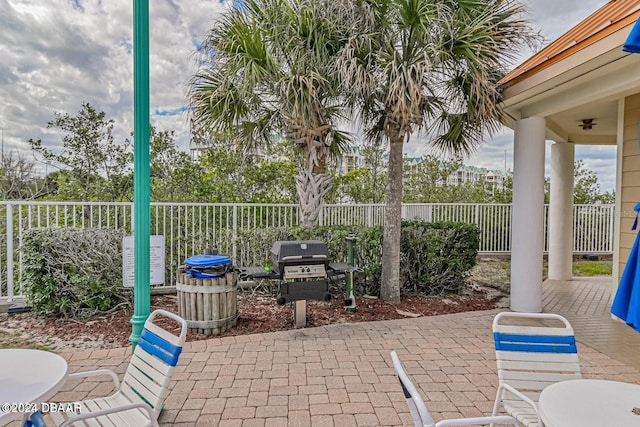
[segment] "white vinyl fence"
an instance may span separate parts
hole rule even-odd
[[[165,236],[166,254],[165,264],[167,268],[165,286],[175,285],[175,270],[189,257],[214,247],[234,259],[235,265],[250,265],[252,260],[244,259],[244,251],[237,247],[237,232],[257,228],[295,227],[299,222],[298,206],[290,204],[241,204],[151,203],[151,234]],[[9,299],[22,294],[23,255],[20,250],[24,231],[34,228],[46,227],[115,228],[132,235],[133,203],[25,202],[0,202],[0,298]],[[402,215],[404,219],[421,219],[427,221],[456,221],[476,224],[480,231],[480,254],[496,253],[507,254],[511,251],[511,205],[501,204],[403,204]],[[574,210],[574,253],[612,253],[614,210],[612,205],[575,205]],[[321,225],[343,225],[382,226],[384,221],[384,204],[365,205],[324,205],[319,221]],[[545,250],[548,242],[545,235]]]

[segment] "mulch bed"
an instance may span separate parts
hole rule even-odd
[[[344,295],[335,295],[330,302],[307,301],[307,327],[314,327],[338,323],[347,323],[397,319],[480,310],[495,309],[502,296],[482,290],[467,289],[463,295],[455,295],[440,297],[431,297],[414,294],[404,294],[399,304],[390,304],[376,298],[356,297],[357,311],[352,313],[344,308]],[[47,318],[31,313],[13,314],[0,323],[5,323],[4,329],[19,329],[25,336],[41,337],[55,337],[58,344],[51,349],[61,346],[60,342],[68,342],[69,347],[62,350],[79,350],[84,348],[108,348],[128,346],[131,327],[132,307],[126,307],[110,315],[84,322],[72,320]],[[238,296],[238,306],[239,318],[237,324],[219,336],[231,336],[271,332],[294,329],[293,311],[289,303],[279,307],[271,295],[254,294],[247,292]],[[151,302],[151,311],[158,307],[178,314],[177,295],[153,295]],[[187,341],[206,339],[211,337],[189,332]]]

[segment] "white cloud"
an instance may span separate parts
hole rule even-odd
[[[47,122],[53,118],[55,112],[76,114],[84,100],[115,120],[118,135],[124,139],[133,129],[133,58],[132,51],[133,29],[132,1],[116,0],[103,1],[99,0],[52,0],[45,2],[30,0],[0,0],[0,43],[4,58],[0,66],[0,125],[3,129],[5,150],[29,151],[27,140],[31,138],[42,138],[46,145],[53,148],[60,144],[60,135],[46,129]],[[188,129],[184,115],[154,115],[155,110],[180,111],[186,104],[186,85],[191,73],[190,54],[224,6],[219,1],[203,0],[178,1],[154,0],[149,6],[150,50],[150,107],[152,124],[164,130],[175,130],[182,146],[187,147]]]
[[[3,53],[0,70],[0,126],[3,130],[5,150],[18,150],[30,155],[27,139],[42,138],[46,145],[53,148],[60,144],[60,135],[45,127],[55,112],[75,114],[85,100],[115,120],[118,135],[124,139],[133,130],[133,57],[131,52],[133,36],[133,6],[131,0],[0,0],[0,48]],[[150,52],[150,101],[151,123],[163,130],[175,130],[182,148],[187,148],[188,132],[186,114],[178,112],[186,105],[186,85],[194,70],[190,55],[225,5],[218,0],[155,0],[149,2]],[[533,24],[551,41],[601,6],[604,0],[527,0]],[[504,169],[506,152],[507,168],[512,169],[513,145],[511,130],[506,131],[484,142],[467,163],[494,169]],[[613,186],[612,172],[605,161],[597,162],[598,150],[594,147],[576,150],[600,176],[603,187]],[[412,154],[418,155],[425,149],[418,139],[406,148]]]

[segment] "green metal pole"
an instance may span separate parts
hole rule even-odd
[[[132,328],[132,333],[129,339],[133,345],[134,349],[140,337],[144,324],[150,313],[150,187],[149,142],[150,134],[149,111],[149,13],[148,0],[134,0],[134,35],[133,42],[134,64],[134,213],[134,271],[135,275],[134,292],[134,313],[131,320]]]
[[[353,280],[354,270],[352,269],[346,273],[346,296],[345,307],[347,311],[352,312],[357,312]],[[346,238],[348,245],[347,262],[350,266],[355,267],[355,250],[356,235],[351,234]]]
[[[351,234],[346,238],[348,244],[347,263],[351,266],[355,266],[355,245],[356,239],[355,235]]]

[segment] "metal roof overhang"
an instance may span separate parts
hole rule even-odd
[[[624,96],[640,92],[640,56],[622,52],[622,46],[634,24],[630,24],[595,42],[567,57],[525,78],[505,84],[502,108],[505,114],[504,125],[513,128],[517,119],[537,116],[547,119],[547,138],[557,141],[571,142],[581,144],[615,144],[617,127],[617,100]],[[595,118],[596,125],[592,130],[584,131],[579,126],[581,120],[587,118]]]

